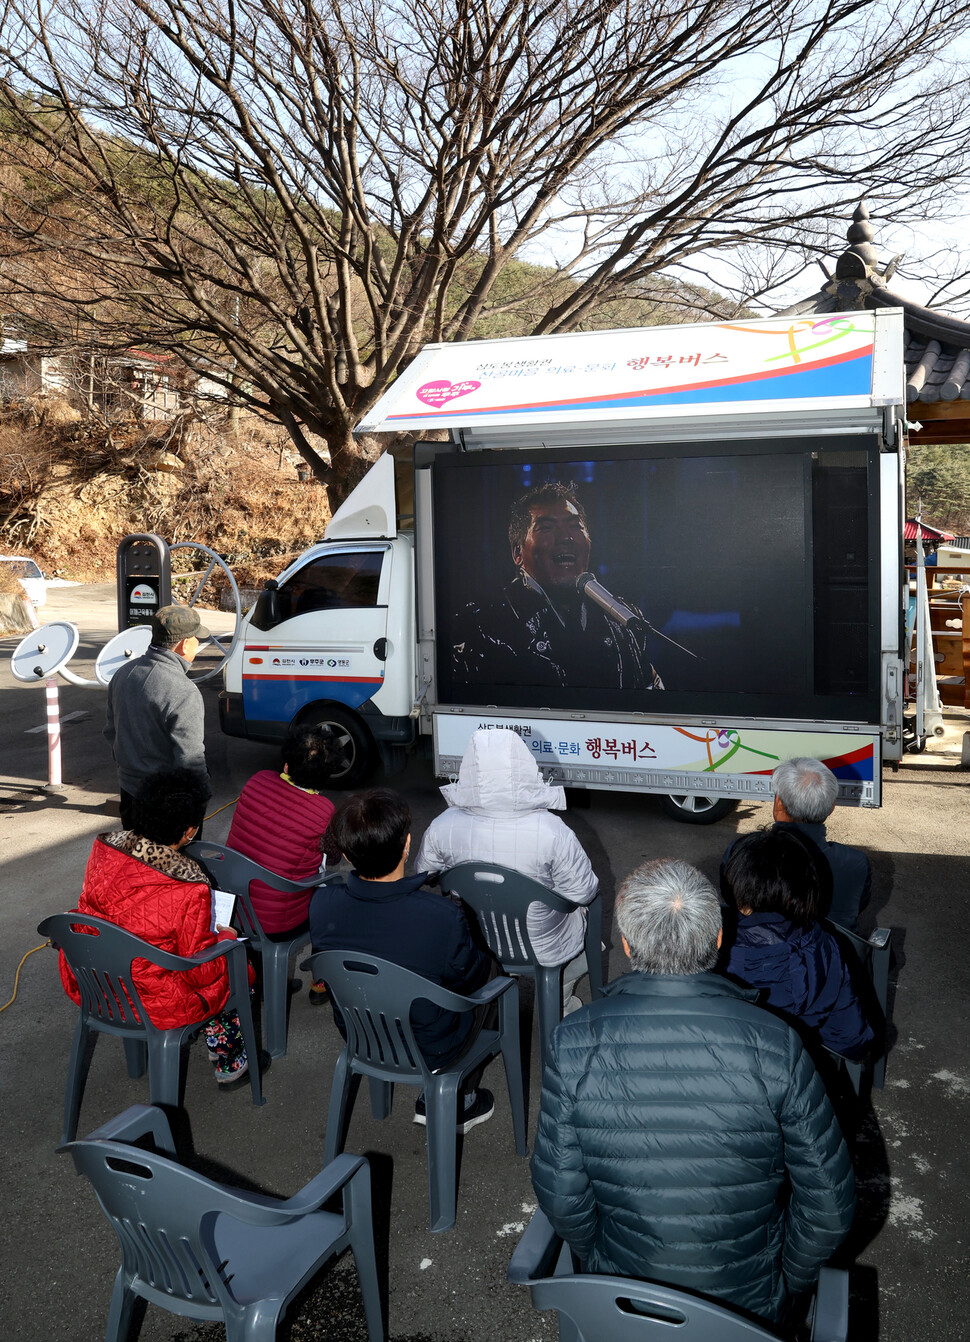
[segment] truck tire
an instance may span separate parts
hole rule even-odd
[[[333,736],[334,760],[332,769],[325,781],[326,787],[347,791],[358,786],[372,771],[376,762],[376,747],[370,733],[356,715],[338,706],[317,706],[298,719],[300,725],[316,725],[329,728]]]
[[[669,817],[682,823],[697,825],[706,825],[715,823],[728,815],[737,807],[738,803],[736,799],[715,798],[706,793],[688,793],[686,794],[660,794],[657,798],[661,810]]]

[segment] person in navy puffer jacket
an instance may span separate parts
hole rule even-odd
[[[814,1288],[820,1268],[842,1242],[852,1223],[855,1204],[850,1158],[822,1081],[796,1032],[784,1020],[755,1004],[755,993],[714,972],[721,940],[721,910],[715,890],[699,872],[679,860],[649,861],[625,879],[617,897],[616,918],[633,970],[608,984],[601,999],[565,1018],[554,1032],[542,1090],[531,1172],[540,1208],[590,1272],[646,1279],[704,1293],[777,1324],[787,1317],[797,1296]]]
[[[815,1034],[825,1047],[852,1060],[862,1058],[874,1036],[866,1020],[836,939],[816,921],[821,894],[814,856],[798,834],[790,830],[776,829],[745,836],[735,845],[723,871],[723,892],[738,909],[737,925],[729,947],[726,971],[741,982],[766,991],[766,1004]]]

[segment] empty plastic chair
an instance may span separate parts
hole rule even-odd
[[[139,1297],[178,1316],[224,1323],[228,1342],[271,1342],[288,1304],[326,1261],[349,1247],[354,1255],[362,1291],[370,1342],[383,1342],[384,1333],[373,1237],[369,1167],[364,1157],[342,1156],[324,1169],[293,1197],[283,1200],[228,1188],[134,1143],[150,1132],[161,1147],[171,1149],[171,1135],[163,1112],[137,1104],[90,1135],[67,1145],[78,1173],[89,1179],[121,1246],[122,1258],[111,1300],[105,1342],[125,1342]],[[342,1213],[325,1213],[319,1209],[339,1192],[344,1196]]]
[[[533,879],[511,869],[496,864],[468,862],[460,864],[441,875],[441,887],[456,895],[473,910],[487,944],[508,975],[532,977],[536,988],[536,1006],[540,1051],[540,1064],[544,1066],[552,1033],[562,1016],[562,966],[545,967],[538,964],[528,932],[527,915],[529,904],[538,902],[558,911],[574,913],[581,906],[587,913],[585,944],[591,996],[593,1001],[602,996],[602,900],[598,893],[589,905],[579,906],[557,894]]]
[[[275,1059],[286,1054],[289,963],[291,955],[310,942],[308,926],[288,938],[275,941],[264,933],[252,904],[249,891],[251,881],[258,880],[283,893],[296,893],[307,888],[309,881],[291,881],[279,876],[232,849],[201,839],[188,845],[183,851],[198,862],[208,874],[214,887],[236,895],[235,924],[261,958],[262,976],[263,1031],[266,1048]]]
[[[325,979],[346,1027],[347,1041],[336,1062],[327,1121],[325,1159],[332,1160],[343,1147],[345,1132],[361,1075],[369,1078],[373,1116],[381,1120],[390,1114],[393,1082],[423,1088],[426,1107],[430,1217],[432,1231],[449,1230],[455,1223],[457,1190],[456,1174],[458,1103],[462,1079],[485,1060],[501,1052],[505,1068],[517,1155],[527,1155],[523,1084],[519,1039],[517,983],[508,978],[493,979],[468,997],[452,992],[406,969],[363,952],[334,950],[317,952],[302,967],[311,969],[315,979]],[[452,1012],[465,1013],[498,1001],[498,1030],[481,1028],[460,1057],[447,1066],[433,1072],[423,1058],[409,1021],[412,1004],[420,999]]]
[[[508,1270],[509,1281],[529,1286],[533,1304],[537,1310],[553,1309],[559,1313],[559,1342],[670,1342],[674,1338],[679,1342],[777,1342],[778,1334],[713,1300],[659,1284],[622,1277],[589,1275],[574,1272],[571,1256],[542,1212],[537,1210],[514,1252]],[[811,1342],[846,1342],[848,1327],[848,1273],[823,1267],[811,1312]]]
[[[197,1021],[169,1030],[154,1027],[141,1001],[132,974],[132,961],[143,960],[170,972],[183,972],[225,956],[231,991],[223,1009],[233,1009],[238,1013],[249,1063],[249,1075],[254,1105],[262,1105],[258,1052],[250,1004],[245,946],[239,941],[222,940],[197,956],[183,957],[165,952],[114,924],[91,915],[74,912],[49,916],[38,927],[38,932],[63,951],[78,984],[81,1003],[68,1069],[62,1142],[69,1142],[76,1136],[81,1098],[86,1077],[89,1042],[103,1032],[123,1039],[129,1075],[134,1078],[144,1075],[146,1050],[151,1104],[181,1105],[181,1051],[213,1014],[207,1011]]]

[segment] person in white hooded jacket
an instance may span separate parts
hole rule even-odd
[[[466,861],[490,862],[514,869],[580,906],[587,904],[595,897],[599,882],[577,837],[552,811],[566,809],[564,788],[545,783],[530,750],[516,733],[502,729],[480,729],[472,736],[464,754],[457,782],[440,788],[449,808],[435,819],[424,834],[415,863],[416,873],[438,874]],[[533,902],[528,910],[527,925],[539,964],[550,967],[564,965],[563,1007],[575,1010],[579,999],[571,1000],[576,982],[588,969],[583,951],[587,915],[582,907],[567,914]]]

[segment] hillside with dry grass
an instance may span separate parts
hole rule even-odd
[[[325,490],[313,481],[299,481],[290,441],[280,428],[243,415],[234,426],[224,416],[209,419],[194,412],[170,420],[142,423],[89,417],[62,398],[46,395],[9,403],[0,410],[0,553],[31,555],[49,575],[81,581],[107,581],[114,577],[117,546],[122,537],[133,532],[156,532],[169,542],[199,540],[223,555],[241,586],[259,586],[321,535],[330,515]]]

